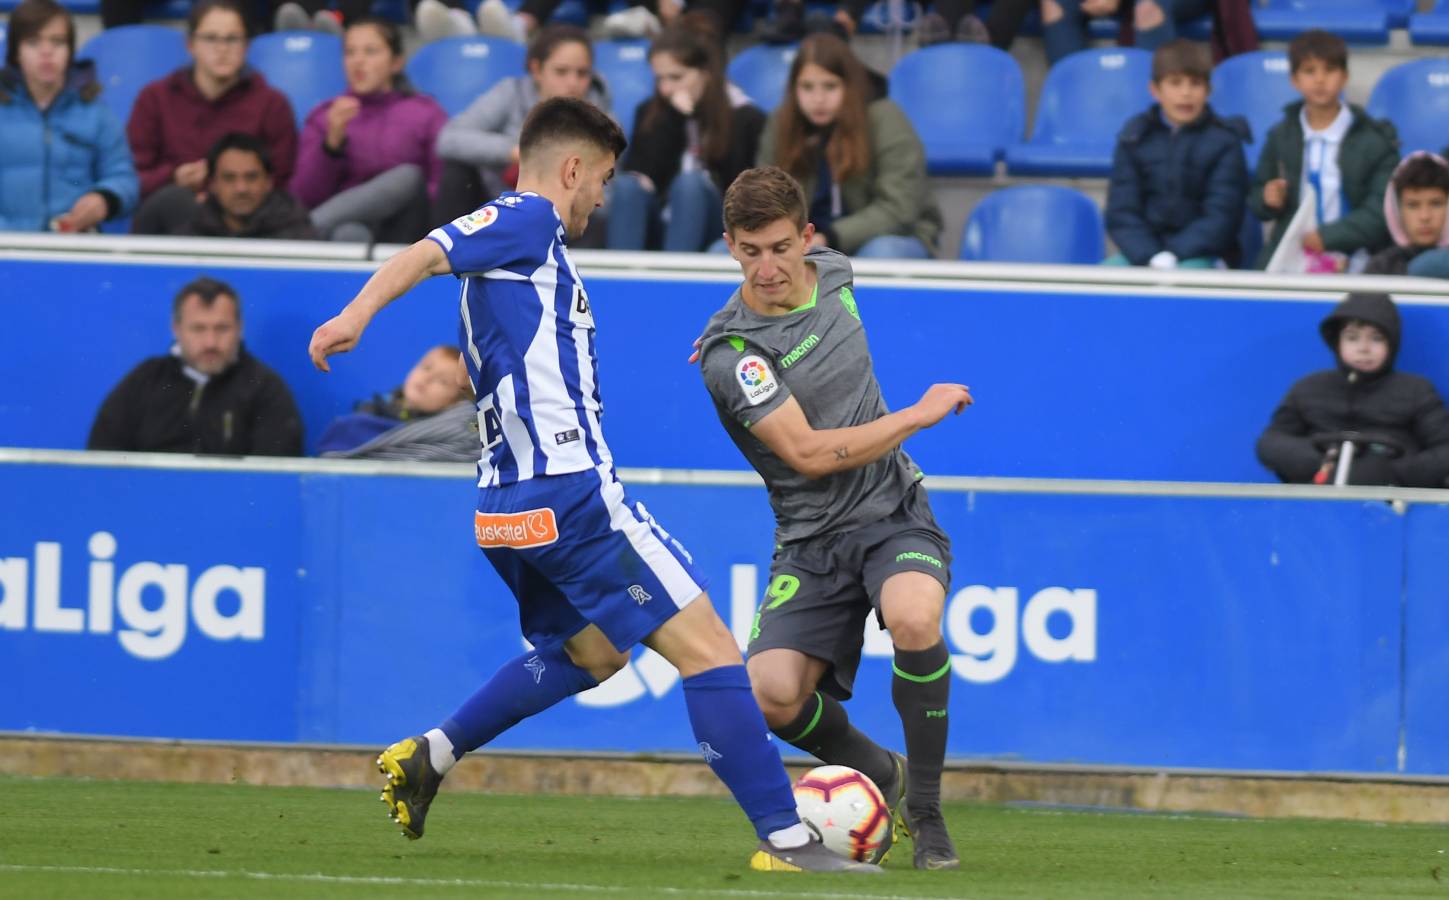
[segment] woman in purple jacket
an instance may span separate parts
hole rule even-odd
[[[349,86],[347,93],[318,105],[307,117],[300,140],[297,166],[290,190],[312,210],[312,221],[320,234],[332,240],[370,242],[410,242],[421,237],[429,227],[428,210],[431,196],[435,194],[441,166],[436,150],[436,138],[448,116],[431,97],[411,91],[401,74],[404,63],[401,38],[394,24],[370,17],[351,24],[344,34],[344,67]]]

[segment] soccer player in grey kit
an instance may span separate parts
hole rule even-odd
[[[946,743],[951,665],[940,627],[949,583],[950,542],[932,516],[918,468],[900,446],[905,439],[973,402],[965,385],[935,383],[913,406],[891,413],[882,398],[854,297],[849,259],[817,244],[801,186],[782,169],[769,167],[745,171],[724,197],[725,238],[744,275],[744,283],[708,324],[698,347],[703,377],[725,429],[766,484],[778,527],[770,582],[751,631],[747,663],[752,689],[774,734],[830,764],[846,765],[865,773],[879,785],[914,844],[914,866],[927,869],[957,868],[959,860],[940,813],[940,782]],[[850,697],[862,647],[865,618],[873,611],[890,634],[894,647],[892,695],[903,725],[908,758],[887,751],[851,725],[840,701]]]

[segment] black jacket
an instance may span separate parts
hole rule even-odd
[[[655,95],[637,106],[634,132],[620,168],[648,176],[654,184],[658,197],[665,197],[670,185],[680,171],[682,158],[688,149],[687,124],[689,120],[668,101]],[[722,194],[741,172],[754,166],[757,148],[767,117],[755,105],[732,106],[729,147],[724,159],[710,164],[709,172]]]
[[[318,237],[310,220],[309,212],[300,202],[284,191],[273,190],[237,233],[227,227],[222,210],[215,198],[210,196],[199,206],[195,217],[180,230],[178,234],[213,237],[231,237],[312,240]]]
[[[1312,443],[1312,435],[1344,431],[1382,434],[1405,448],[1401,457],[1362,451],[1353,464],[1350,481],[1355,484],[1374,484],[1416,487],[1446,487],[1449,476],[1449,412],[1432,384],[1423,377],[1392,370],[1400,344],[1401,328],[1398,312],[1386,294],[1350,294],[1320,325],[1321,334],[1337,356],[1338,335],[1349,319],[1375,324],[1387,335],[1391,350],[1383,369],[1367,375],[1340,365],[1335,369],[1313,373],[1295,383],[1273,415],[1257,446],[1258,459],[1286,482],[1310,483],[1324,460],[1324,450]]]
[[[108,394],[92,426],[87,449],[210,454],[302,456],[302,428],[300,415],[287,386],[277,374],[241,348],[237,362],[200,387],[183,372],[180,358],[172,355],[149,358],[137,366]]]

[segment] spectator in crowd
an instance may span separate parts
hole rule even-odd
[[[1412,154],[1403,160],[1396,169],[1384,197],[1384,215],[1394,245],[1374,255],[1364,270],[1365,274],[1408,275],[1449,278],[1449,217],[1445,214],[1449,201],[1449,162],[1441,156],[1421,151]]]
[[[175,342],[169,354],[147,359],[135,367],[106,397],[92,427],[87,447],[96,450],[242,455],[301,455],[302,429],[299,413],[287,386],[277,374],[249,354],[243,346],[240,301],[236,291],[225,283],[203,276],[184,286],[174,299],[172,328]]]
[[[145,86],[137,97],[126,129],[141,181],[142,203],[131,226],[134,233],[171,235],[196,218],[207,180],[206,153],[228,132],[252,133],[268,146],[278,187],[286,188],[292,173],[297,150],[296,122],[287,98],[246,65],[247,33],[244,9],[238,0],[201,0],[193,6],[187,22],[187,47],[194,63]]]
[[[307,209],[286,192],[274,187],[273,168],[266,145],[255,136],[234,131],[222,137],[207,155],[208,177],[206,198],[191,221],[179,230],[177,234],[212,237],[234,237],[309,240],[316,237]]]
[[[606,85],[593,71],[592,47],[585,31],[572,25],[550,25],[537,32],[526,54],[526,75],[502,79],[444,126],[438,137],[438,154],[442,159],[443,169],[433,217],[434,222],[445,222],[461,216],[516,184],[519,153],[518,138],[526,115],[538,102],[560,96],[586,100],[606,112],[611,106]]]
[[[1295,37],[1288,47],[1292,85],[1305,99],[1285,106],[1285,117],[1269,131],[1260,156],[1249,201],[1257,217],[1274,225],[1260,255],[1257,268],[1265,268],[1305,195],[1315,196],[1318,228],[1303,236],[1303,250],[1316,254],[1328,252],[1365,257],[1391,244],[1381,203],[1398,160],[1396,129],[1389,121],[1371,118],[1362,108],[1343,102],[1341,95],[1348,78],[1348,50],[1341,38],[1320,30],[1310,30]],[[1350,268],[1361,269],[1363,264],[1350,262]]]
[[[765,115],[725,79],[716,42],[697,27],[678,22],[651,44],[649,59],[656,78],[656,94],[638,106],[632,139],[622,161],[608,204],[608,246],[612,249],[637,250],[662,246],[666,251],[697,252],[720,236],[722,192],[742,170],[753,166]]]
[[[1239,117],[1220,118],[1208,104],[1212,63],[1206,46],[1181,39],[1163,45],[1154,52],[1149,89],[1156,103],[1126,123],[1118,137],[1107,195],[1106,222],[1108,232],[1119,251],[1107,263],[1165,268],[1210,268],[1221,262],[1234,266],[1238,261],[1238,233],[1244,219],[1248,180],[1243,144],[1251,136],[1247,123]]]
[[[851,255],[864,257],[931,258],[942,226],[942,214],[929,193],[923,146],[903,111],[888,98],[872,98],[866,72],[845,42],[834,34],[816,33],[804,39],[791,67],[785,99],[771,116],[761,137],[759,165],[779,165],[800,182],[809,202],[808,215],[815,228],[811,246],[827,246]]]
[[[98,97],[100,88],[90,63],[73,64],[75,35],[73,19],[55,0],[24,0],[10,16],[4,69],[0,71],[0,230],[76,232],[94,230],[102,221],[126,214],[135,205],[139,188],[121,125]]]
[[[1255,49],[1258,45],[1249,0],[1040,0],[1044,44],[1050,64],[1087,47],[1088,19],[1113,16],[1120,20],[1118,42],[1151,51],[1176,38],[1180,27],[1204,15],[1212,15],[1212,47],[1215,59]]]
[[[366,17],[349,26],[344,34],[344,64],[349,91],[314,108],[305,120],[292,192],[312,210],[313,224],[324,239],[366,242],[377,241],[408,243],[421,237],[429,226],[429,203],[436,190],[442,166],[436,152],[436,139],[448,116],[432,98],[412,90],[401,73],[405,62],[400,33],[392,22]]]
[[[1449,412],[1432,384],[1423,377],[1393,370],[1401,342],[1400,316],[1389,295],[1380,293],[1351,293],[1320,323],[1320,333],[1336,357],[1336,368],[1311,374],[1294,383],[1256,445],[1260,461],[1286,483],[1332,483],[1344,440],[1351,440],[1355,446],[1348,483],[1416,487],[1449,487]]]
[[[1025,18],[1037,5],[1037,0],[995,0],[984,20],[977,16],[977,0],[935,0],[932,10],[924,14],[917,24],[915,31],[919,45],[926,46],[952,41],[976,43],[988,43],[1004,51],[1011,46]]]
[[[319,454],[331,457],[409,460],[474,462],[479,456],[479,440],[471,384],[457,347],[439,345],[426,352],[408,374],[402,386],[388,393],[357,404],[353,413],[337,418],[329,425],[318,442]]]
[[[329,5],[329,0],[273,0],[274,8],[272,27],[274,31],[318,30],[340,35],[354,23],[372,15],[373,0],[337,0]],[[481,27],[492,28],[491,11],[478,7],[476,20],[461,0],[409,0],[413,24],[421,41],[425,43],[445,37],[477,35]]]
[[[513,39],[521,43],[527,42],[549,21],[562,0],[525,0],[514,13],[500,0],[484,0],[477,9],[478,24],[482,33]],[[624,39],[654,37],[666,26],[672,24],[683,10],[683,3],[678,0],[632,0],[628,6],[605,16],[601,24],[605,37],[612,39]]]

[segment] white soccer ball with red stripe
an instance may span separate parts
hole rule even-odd
[[[893,826],[891,811],[880,790],[868,776],[847,766],[828,765],[810,770],[796,782],[794,792],[798,813],[803,823],[817,835],[828,849],[853,860],[878,863],[890,846]]]

